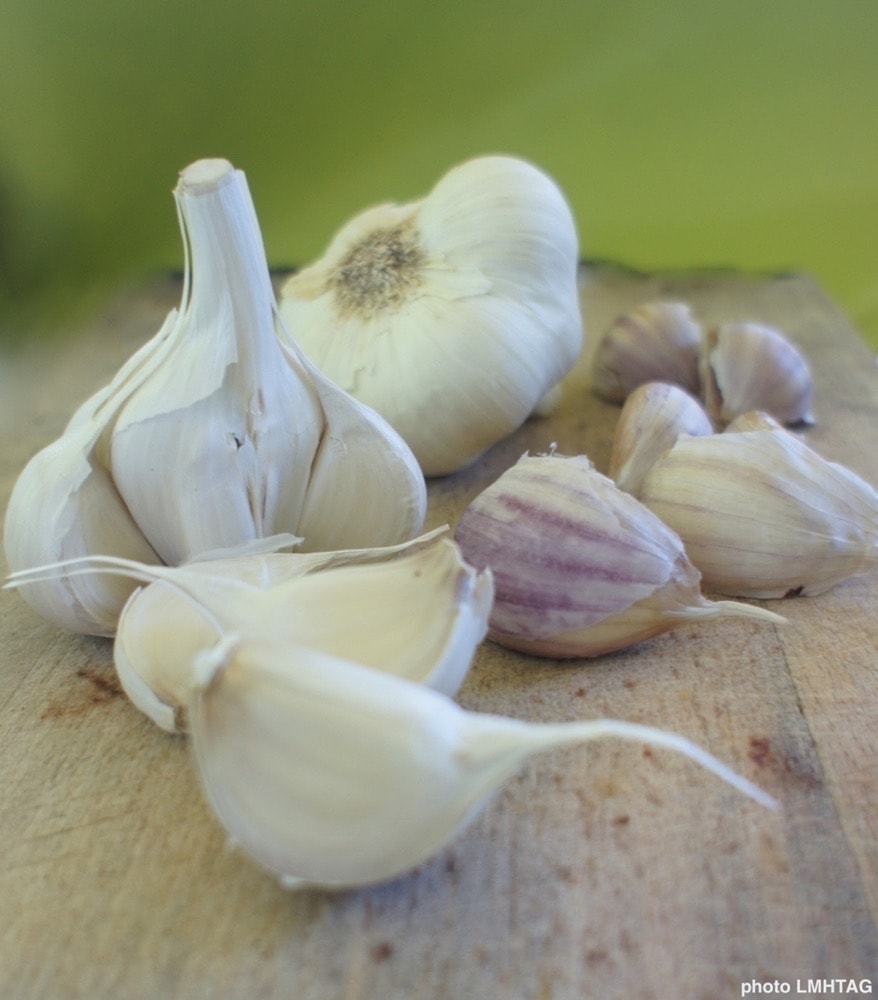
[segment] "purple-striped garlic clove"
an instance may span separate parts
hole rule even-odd
[[[592,364],[592,388],[597,395],[611,402],[622,403],[634,389],[647,382],[660,381],[678,385],[696,395],[700,392],[698,362],[703,334],[688,305],[682,302],[658,301],[643,304],[622,314],[608,327],[596,349]]]
[[[454,534],[465,559],[479,570],[490,569],[495,581],[495,601],[489,620],[489,635],[496,643],[521,652],[555,658],[593,657],[632,645],[683,624],[734,616],[781,622],[782,618],[754,605],[707,601],[700,592],[700,574],[688,559],[679,536],[635,499],[595,470],[586,456],[566,457],[554,455],[533,457],[526,455],[466,507]]]

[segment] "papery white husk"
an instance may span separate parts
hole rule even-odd
[[[539,724],[465,711],[445,696],[426,687],[303,647],[229,638],[199,656],[196,668],[200,681],[190,707],[193,742],[202,783],[213,810],[234,843],[291,889],[312,886],[339,888],[374,884],[408,871],[435,854],[474,817],[496,789],[536,752],[610,736],[666,747],[681,752],[764,805],[777,807],[770,797],[685,738],[649,727],[611,720]]]
[[[769,423],[764,429],[719,434],[708,437],[683,437],[653,465],[644,478],[640,495],[642,502],[681,536],[690,559],[701,571],[706,589],[732,596],[764,598],[819,594],[850,576],[864,571],[878,563],[878,491],[850,470],[825,459],[794,435]]]
[[[725,601],[707,601],[700,591],[700,575],[689,559],[679,536],[643,505],[594,469],[587,457],[554,455],[524,456],[471,502],[457,523],[454,536],[466,560],[478,568],[491,568],[495,584],[495,601],[489,621],[490,636],[501,645],[527,653],[555,658],[590,657],[621,649],[684,624],[737,616],[782,624],[782,618],[754,605]]]
[[[421,530],[426,508],[425,484],[413,454],[383,418],[332,384],[310,364],[282,330],[257,221],[244,176],[224,160],[199,161],[182,172],[176,193],[187,259],[181,310],[172,311],[159,333],[131,358],[109,385],[79,407],[61,438],[32,459],[17,481],[7,512],[4,541],[11,571],[93,554],[116,555],[141,561],[175,564],[214,549],[281,532],[295,533],[310,550],[385,545],[412,538]],[[53,580],[29,587],[23,595],[37,612],[65,629],[110,635],[130,589],[117,579],[95,576]]]
[[[280,308],[292,334],[314,363],[334,381],[382,414],[408,442],[427,476],[454,473],[524,422],[549,391],[568,373],[581,351],[583,335],[577,282],[578,242],[571,211],[556,184],[534,166],[512,157],[490,156],[466,162],[447,173],[423,200],[404,206],[384,205],[368,210],[345,225],[334,238],[322,259],[289,279],[281,291]],[[374,307],[339,293],[339,275],[354,250],[390,231],[399,231],[399,239],[359,273],[361,282],[373,289],[387,282]]]

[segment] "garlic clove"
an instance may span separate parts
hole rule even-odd
[[[620,315],[606,330],[596,349],[592,362],[592,388],[597,395],[611,402],[623,402],[634,389],[647,382],[663,382],[677,385],[695,395],[700,393],[698,362],[703,330],[686,303],[673,301],[656,301],[642,304]]]
[[[304,548],[329,550],[388,545],[413,538],[421,530],[426,510],[426,486],[415,456],[386,421],[318,374],[282,332],[261,237],[244,175],[225,160],[201,160],[183,170],[175,194],[187,256],[181,309],[172,311],[161,330],[126,363],[112,381],[79,408],[61,438],[25,468],[12,494],[4,535],[10,569],[15,571],[92,553],[174,565],[208,551],[283,532],[305,535]],[[34,584],[25,595],[37,611],[58,625],[78,631],[109,635],[132,587],[121,579],[79,578],[74,582],[56,576]]]
[[[701,404],[683,388],[669,383],[649,382],[637,387],[625,400],[616,425],[610,458],[608,473],[620,489],[637,497],[643,475],[659,455],[672,446],[680,434],[705,435],[713,433],[713,427]]]
[[[749,410],[737,416],[724,427],[723,431],[728,433],[761,430],[784,430],[783,425],[767,412],[759,410]]]
[[[198,684],[190,708],[194,751],[205,795],[232,842],[289,888],[317,887],[342,888],[374,884],[409,871],[435,854],[472,820],[491,795],[535,753],[612,735],[679,751],[766,806],[776,807],[770,797],[683,737],[647,727],[607,720],[542,725],[468,712],[431,689],[304,647],[230,636],[197,657]]]
[[[872,486],[841,465],[827,461],[790,432],[777,428],[724,433],[702,438],[683,437],[648,470],[641,487],[641,501],[682,537],[688,555],[701,572],[706,589],[731,596],[765,598],[819,594],[852,575],[869,570],[878,560],[878,494]]]
[[[489,621],[490,637],[500,644],[522,652],[556,658],[590,657],[626,647],[685,623],[734,616],[782,623],[781,617],[752,605],[708,602],[699,590],[700,575],[688,559],[680,538],[644,506],[595,470],[585,456],[565,457],[554,455],[535,457],[525,456],[476,498],[462,514],[454,534],[465,559],[478,568],[490,568],[495,581],[495,602]]]
[[[784,425],[815,422],[812,411],[813,384],[809,366],[805,358],[792,342],[777,330],[764,324],[746,322],[724,323],[707,334],[700,364],[705,407],[711,418],[718,423],[726,423],[750,410],[765,410]]]
[[[577,285],[578,243],[572,215],[558,187],[532,165],[510,157],[485,157],[466,162],[446,174],[423,200],[407,205],[374,207],[344,226],[332,241],[323,258],[290,278],[281,290],[280,309],[293,337],[319,369],[350,393],[383,415],[410,445],[427,476],[451,473],[469,464],[493,444],[518,427],[570,370],[582,349],[582,326]]]
[[[228,632],[302,644],[454,694],[466,676],[473,653],[486,634],[493,593],[491,574],[477,572],[462,560],[456,544],[434,532],[408,543],[390,547],[322,554],[278,553],[234,555],[172,567],[152,567],[120,559],[93,557],[66,568],[69,579],[79,575],[134,578],[146,584],[133,592],[120,615],[114,648],[114,662],[121,683],[132,702],[162,728],[173,732],[186,730],[185,708],[193,686],[193,664],[197,654]],[[7,585],[23,586],[44,573],[57,573],[61,566],[15,575]]]

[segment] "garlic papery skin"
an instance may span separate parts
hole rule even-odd
[[[682,537],[687,553],[702,574],[705,589],[731,596],[765,598],[819,594],[851,576],[868,570],[878,562],[878,492],[847,468],[825,459],[785,429],[772,428],[693,438],[683,437],[652,466],[643,479],[640,500]]]
[[[10,570],[14,571],[95,553],[173,565],[216,549],[283,532],[299,535],[306,550],[383,546],[410,539],[421,530],[426,510],[426,487],[413,453],[383,418],[326,380],[282,331],[255,212],[244,175],[225,160],[201,160],[182,171],[175,193],[187,257],[181,307],[104,389],[81,406],[60,439],[28,463],[15,486],[6,519],[5,542]],[[28,588],[23,595],[43,617],[75,631],[110,634],[131,588],[121,580],[85,577],[49,579]]]
[[[191,735],[205,796],[233,843],[289,888],[321,887],[338,889],[376,884],[411,870],[434,855],[477,815],[492,794],[536,752],[612,736],[680,751],[764,805],[774,807],[775,801],[685,738],[648,727],[609,720],[540,724],[469,712],[432,689],[305,647],[229,637],[199,656],[195,667],[199,682],[190,707]]]
[[[659,455],[671,447],[681,433],[700,436],[713,433],[713,426],[702,406],[689,392],[671,383],[650,382],[637,387],[627,398],[619,415],[612,444],[608,473],[620,489],[637,497],[643,476]]]
[[[120,616],[114,647],[114,662],[121,685],[133,703],[163,729],[176,732],[186,730],[185,708],[194,684],[193,665],[197,654],[229,632],[313,647],[328,654],[354,660],[367,667],[426,684],[449,695],[455,694],[467,673],[475,650],[484,638],[494,591],[490,572],[478,572],[462,560],[456,544],[435,532],[398,546],[319,554],[279,553],[234,555],[172,567],[152,567],[123,560],[95,557],[67,571],[127,575],[145,583],[131,595]],[[15,576],[7,585],[24,586],[35,574]]]
[[[589,658],[620,649],[687,623],[736,616],[778,623],[784,619],[761,608],[745,604],[707,601],[700,592],[700,574],[689,560],[679,537],[638,501],[595,470],[586,456],[525,456],[471,502],[460,519],[454,534],[466,560],[479,569],[489,568],[494,576],[495,602],[489,621],[489,636],[499,644],[518,651],[553,658]]]
[[[765,324],[749,322],[729,322],[707,332],[700,364],[705,407],[713,422],[725,424],[748,411],[761,410],[769,413],[782,424],[815,423],[812,408],[813,386],[810,368],[806,359],[793,343],[779,331]]]
[[[342,387],[383,415],[410,445],[427,477],[452,473],[470,464],[492,445],[520,426],[572,367],[581,352],[583,337],[577,280],[578,242],[573,216],[558,186],[536,167],[513,157],[491,156],[473,159],[449,171],[424,199],[410,204],[376,206],[350,221],[335,235],[322,259],[291,277],[281,289],[280,310],[292,335],[317,367]]]
[[[658,301],[641,304],[617,317],[605,332],[596,348],[592,363],[592,387],[595,393],[610,402],[621,403],[639,386],[648,382],[664,382],[678,385],[694,395],[700,394],[699,358],[703,334],[701,325],[694,317],[688,303],[672,301]]]

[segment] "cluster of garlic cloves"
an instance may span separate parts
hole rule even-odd
[[[726,601],[707,601],[700,591],[700,575],[689,559],[679,536],[653,513],[595,469],[586,457],[552,455],[523,457],[471,502],[461,517],[454,534],[466,560],[478,568],[491,567],[496,597],[489,621],[491,639],[516,651],[555,658],[592,657],[620,649],[684,624],[734,616],[778,623],[784,619],[759,607]]]
[[[810,367],[799,349],[780,331],[764,323],[736,321],[705,328],[684,302],[648,302],[620,315],[605,331],[592,358],[592,387],[595,393],[610,402],[624,403],[638,387],[655,382],[674,384],[700,400],[712,424],[720,428],[740,415],[755,410],[767,411],[785,426],[814,423],[812,405],[813,385]]]
[[[381,205],[351,220],[334,236],[323,258],[291,277],[281,290],[280,309],[293,336],[312,361],[331,379],[383,415],[409,444],[427,476],[444,475],[463,468],[525,421],[573,366],[581,351],[583,338],[577,279],[578,241],[573,216],[558,186],[536,167],[512,157],[488,156],[469,161],[449,171],[423,200],[407,205]]]
[[[34,457],[17,480],[7,511],[4,540],[11,571],[93,555],[110,555],[142,562],[174,565],[205,552],[284,532],[296,534],[307,550],[390,545],[416,536],[423,526],[427,496],[422,474],[408,446],[380,416],[332,384],[299,351],[279,319],[258,223],[243,173],[224,160],[200,160],[182,171],[175,193],[186,254],[186,274],[181,309],[172,311],[161,330],[123,366],[111,383],[79,407],[60,438]],[[130,580],[102,575],[51,578],[27,588],[23,596],[39,614],[65,629],[111,635],[131,587]]]

